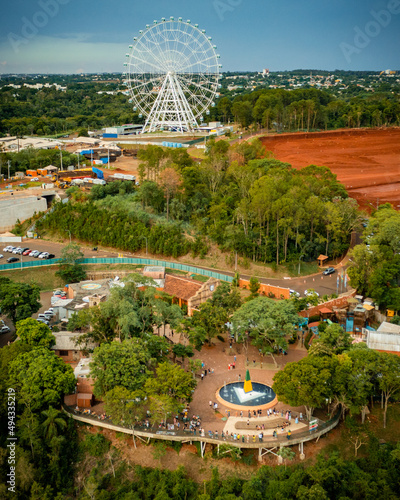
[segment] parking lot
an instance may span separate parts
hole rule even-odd
[[[43,259],[39,257],[41,253],[46,252],[49,258],[56,258],[56,255],[51,253],[46,249],[43,250],[35,247],[31,248],[24,244],[20,246],[8,245],[1,248],[0,251],[0,255],[4,255],[3,256],[0,261],[0,263],[11,262],[21,262],[38,259],[41,260]],[[20,252],[15,253],[11,248],[16,249],[22,249],[22,253]],[[36,254],[31,256],[26,253],[30,251]]]

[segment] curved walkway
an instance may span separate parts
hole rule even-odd
[[[84,416],[76,413],[72,408],[64,405],[63,410],[74,420],[98,427],[125,433],[133,436],[134,443],[136,437],[140,439],[149,441],[153,439],[183,442],[199,442],[201,445],[201,456],[204,456],[205,445],[208,444],[221,446],[226,445],[232,446],[237,448],[258,449],[260,458],[267,453],[277,454],[272,451],[287,446],[300,445],[301,454],[303,451],[303,443],[316,439],[332,430],[339,423],[340,417],[340,411],[331,419],[326,422],[316,419],[318,422],[318,429],[310,431],[294,432],[289,440],[286,436],[279,436],[271,439],[268,435],[261,441],[254,442],[240,441],[229,438],[223,439],[219,437],[202,436],[198,432],[178,430],[168,430],[155,428],[154,426],[149,430],[140,426],[135,426],[131,428],[107,422],[96,417],[88,415]]]

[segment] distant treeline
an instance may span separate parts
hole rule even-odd
[[[370,92],[354,84],[349,84],[338,99],[333,91],[305,88],[292,90],[278,89],[264,89],[238,95],[223,89],[215,107],[210,110],[209,120],[235,121],[244,127],[254,126],[279,131],[313,130],[318,129],[333,129],[341,127],[366,127],[393,126],[400,124],[400,107],[399,96],[389,84],[383,84],[377,92]],[[103,127],[125,123],[140,123],[144,120],[133,112],[128,96],[121,93],[107,94],[108,89],[117,90],[118,84],[103,84],[86,82],[85,84],[69,83],[66,91],[59,91],[52,87],[39,90],[23,87],[16,89],[4,85],[0,90],[0,135],[55,135],[80,129],[99,129]]]
[[[218,101],[217,108],[217,116],[225,122],[231,120],[238,122],[243,127],[255,126],[278,131],[289,131],[365,127],[396,126],[400,125],[400,99],[398,94],[389,92],[350,97],[346,99],[339,99],[329,92],[312,88],[291,90],[277,89],[268,89],[255,91],[249,94],[237,96],[233,98],[225,96]],[[346,90],[348,96],[352,89]],[[359,93],[355,85],[354,92]]]

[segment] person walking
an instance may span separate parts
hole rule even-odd
[[[287,433],[287,438],[289,441],[291,437],[291,433],[290,428]]]

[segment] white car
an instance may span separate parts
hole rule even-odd
[[[37,257],[39,256],[41,252],[37,250],[34,250],[34,251],[29,254],[29,255],[33,257]]]
[[[47,319],[43,318],[38,318],[37,321],[45,324],[48,326],[49,326],[49,321]]]
[[[300,297],[300,293],[294,290],[290,289],[289,292],[290,290],[290,297]]]
[[[15,247],[12,252],[13,254],[17,254],[23,249],[20,247]]]
[[[0,259],[4,257],[4,255],[2,254],[0,254]]]
[[[319,297],[319,293],[312,289],[308,289],[304,291],[304,295],[306,296],[310,296],[314,295],[318,297]]]
[[[39,259],[43,259],[45,258],[50,254],[47,252],[43,252],[39,254],[38,257]]]
[[[12,251],[13,247],[9,245],[10,246],[7,246],[4,248],[3,249],[4,252],[8,252]]]
[[[45,311],[43,314],[46,316],[51,318],[52,317],[55,315],[54,311],[49,309],[50,310]]]
[[[10,328],[8,326],[4,325],[5,326],[1,326],[0,329],[0,333],[2,334],[10,332]]]

